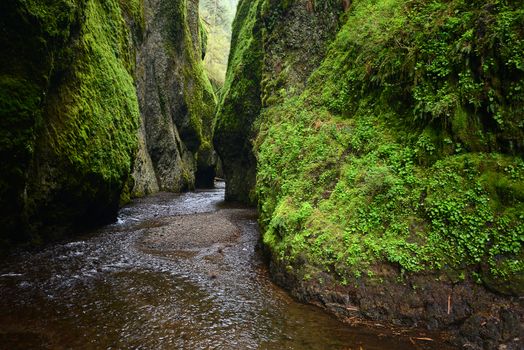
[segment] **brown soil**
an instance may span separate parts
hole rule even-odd
[[[440,336],[446,339],[459,348],[475,350],[524,350],[524,299],[516,297],[506,297],[489,291],[482,286],[470,281],[452,282],[444,276],[433,274],[418,274],[404,277],[402,281],[398,280],[399,273],[390,265],[381,265],[376,268],[376,275],[374,279],[363,277],[360,281],[343,286],[336,282],[332,276],[320,270],[317,278],[304,280],[300,276],[307,262],[303,261],[292,268],[292,273],[287,267],[279,265],[277,259],[272,259],[270,266],[271,273],[275,282],[289,291],[300,301],[315,304],[333,313],[347,323],[373,325],[378,323],[383,325],[441,332]]]

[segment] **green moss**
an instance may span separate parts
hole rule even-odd
[[[119,4],[124,14],[128,15],[134,20],[135,24],[138,24],[143,31],[145,29],[144,6],[144,0],[119,0]]]
[[[0,182],[9,192],[8,196],[2,196],[2,204],[17,203],[11,224],[4,227],[6,234],[13,233],[11,239],[29,239],[23,233],[32,232],[34,241],[41,240],[35,233],[46,238],[57,238],[64,232],[58,228],[89,222],[109,220],[116,212],[119,196],[130,172],[131,162],[137,145],[136,136],[139,113],[133,78],[134,58],[130,33],[123,16],[129,11],[139,17],[141,9],[136,1],[106,0],[73,1],[57,0],[41,1],[22,0],[4,2],[2,8],[9,16],[2,16],[2,27],[6,30],[1,42],[9,49],[0,56],[2,65],[0,83],[2,87],[1,97],[2,121],[2,140],[10,139],[11,144],[2,141],[0,148],[2,154],[10,153],[14,156]],[[14,180],[9,173],[18,173],[18,180]]]
[[[463,1],[369,1],[353,1],[344,24],[320,67],[311,77],[304,93],[297,97],[284,96],[262,112],[257,123],[260,128],[255,145],[257,160],[257,190],[264,240],[275,256],[287,265],[306,260],[311,265],[338,276],[342,284],[357,279],[378,263],[388,263],[408,272],[448,271],[465,276],[482,271],[483,282],[503,293],[522,294],[524,226],[522,187],[522,116],[524,92],[520,90],[524,71],[520,63],[524,34],[522,30],[523,10],[516,2],[491,1],[488,7]]]
[[[42,100],[38,86],[19,78],[7,76],[0,76],[0,115],[2,115],[0,131],[0,149],[2,152],[2,159],[12,158],[13,171],[19,175],[23,174],[26,167],[33,153],[34,135],[34,130],[41,118],[39,108]]]
[[[130,64],[131,55],[126,28],[123,24],[118,3],[90,1],[86,4],[85,13],[86,19],[81,32],[80,46],[66,82],[59,87],[46,108],[49,117],[47,124],[50,141],[57,156],[68,161],[75,169],[85,173],[96,173],[105,181],[117,183],[129,172],[132,155],[137,145],[136,139],[129,136],[134,134],[138,126],[139,110]]]
[[[111,220],[117,211],[119,199],[126,202],[129,196],[129,174],[137,147],[136,132],[139,120],[139,110],[134,81],[135,51],[145,29],[144,0],[7,0],[0,5],[3,35],[0,39],[5,50],[0,56],[0,111],[2,115],[0,138],[0,151],[6,162],[0,178],[1,208],[12,206],[8,231],[32,232],[55,239],[72,226],[82,226]],[[191,16],[194,4],[183,1],[166,1],[161,3],[166,16],[173,16],[164,32],[165,48],[177,58],[182,57],[180,64],[173,73],[183,90],[181,112],[188,115],[177,119],[179,134],[191,153],[198,153],[198,165],[212,160],[211,138],[216,100],[211,86],[202,68],[202,33]],[[194,159],[183,159],[190,165],[181,170],[186,183],[192,183]],[[168,114],[167,101],[162,101],[163,113]]]
[[[186,56],[188,60],[184,70],[184,77],[187,88],[184,89],[184,99],[187,106],[190,119],[191,129],[195,131],[194,137],[199,141],[193,147],[190,137],[184,137],[185,127],[180,130],[185,143],[194,148],[197,153],[197,167],[207,167],[212,166],[212,155],[213,151],[211,146],[215,119],[215,113],[217,102],[214,90],[204,69],[203,61],[205,49],[207,42],[207,34],[200,18],[198,20],[197,34],[198,42],[194,43],[191,41],[192,37],[189,27],[185,26],[186,33],[185,34],[186,42],[184,46]],[[214,181],[214,175],[212,175],[211,181]]]
[[[338,121],[328,114],[319,115],[318,111],[302,111],[303,105],[298,103],[292,108],[289,104],[284,111],[270,111],[272,122],[278,114],[279,120],[267,130],[261,129],[257,190],[262,201],[260,207],[262,224],[265,229],[264,240],[281,259],[292,260],[305,254],[311,263],[318,264],[344,278],[348,275],[360,275],[376,263],[385,261],[405,271],[474,269],[476,265],[488,264],[490,271],[506,281],[512,276],[516,278],[522,271],[522,218],[511,214],[515,205],[521,206],[521,190],[520,170],[511,170],[515,174],[513,180],[504,174],[505,169],[515,169],[515,158],[494,154],[467,154],[447,157],[428,167],[416,163],[417,151],[394,140],[377,117],[358,116],[359,122],[354,123]]]
[[[259,18],[262,1],[243,0],[239,3],[235,20],[233,24],[233,31],[231,49],[226,78],[218,108],[215,130],[214,144],[222,160],[226,179],[226,198],[233,200],[238,200],[250,203],[254,202],[253,193],[249,194],[254,188],[255,176],[255,160],[252,152],[250,139],[252,134],[251,127],[261,108],[260,87],[262,59],[262,48]]]
[[[352,8],[329,57],[324,62],[325,69],[320,69],[311,84],[322,84],[324,100],[334,112],[350,114],[356,109],[360,97],[371,95],[386,105],[395,108],[402,120],[412,127],[423,126],[430,123],[441,129],[449,130],[454,138],[467,149],[473,151],[483,151],[497,149],[517,153],[522,150],[522,144],[514,139],[522,136],[523,129],[516,120],[522,120],[517,111],[522,109],[522,93],[519,93],[524,71],[521,66],[509,62],[518,62],[523,48],[522,37],[523,10],[514,2],[503,3],[498,1],[492,1],[481,9],[473,4],[458,0],[449,2],[418,1],[407,6],[401,1],[356,2]]]
[[[65,37],[69,36],[70,25],[75,19],[76,11],[78,8],[79,3],[75,1],[59,0],[49,0],[45,1],[33,0],[20,0],[16,2],[20,10],[28,15],[38,22],[38,25],[41,26],[43,34],[49,37],[54,38]]]
[[[216,101],[216,97],[214,91],[204,70],[202,61],[205,42],[205,31],[199,18],[196,22],[196,28],[191,27],[188,15],[188,1],[171,2],[163,3],[163,11],[173,17],[169,27],[165,29],[166,41],[166,50],[176,57],[183,53],[184,61],[181,70],[180,78],[182,82],[184,106],[185,110],[180,113],[187,113],[188,123],[178,123],[177,127],[182,139],[191,152],[197,152],[203,143],[211,143]]]
[[[0,208],[4,214],[0,222],[0,235],[11,240],[21,240],[28,239],[24,231],[16,230],[26,222],[26,196],[25,191],[32,159],[38,150],[35,143],[43,123],[42,107],[46,98],[45,92],[49,83],[51,72],[59,65],[56,61],[62,54],[62,50],[76,20],[78,8],[75,3],[59,0],[49,1],[45,4],[39,1],[23,0],[25,1],[10,0],[0,3],[0,26],[2,33],[0,44],[3,48],[0,57],[0,155],[1,159],[0,184]]]

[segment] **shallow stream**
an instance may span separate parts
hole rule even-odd
[[[350,327],[316,307],[298,303],[271,282],[265,265],[257,247],[259,234],[254,211],[223,204],[224,185],[220,183],[217,189],[176,195],[163,193],[138,200],[121,210],[116,223],[70,241],[54,244],[37,252],[18,252],[0,261],[0,349],[346,349],[364,350],[379,349],[416,349],[441,348],[435,344],[416,342],[408,337],[397,337],[380,330]]]

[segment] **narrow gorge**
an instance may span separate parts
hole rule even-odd
[[[349,349],[522,349],[524,336],[524,6],[520,0],[238,0],[119,0],[1,0],[0,9],[0,292],[0,348]]]
[[[212,132],[216,97],[202,65],[203,50],[202,30],[198,15],[198,3],[190,1],[79,1],[8,1],[2,3],[1,108],[2,169],[0,185],[2,216],[2,238],[11,241],[39,241],[59,238],[74,230],[113,221],[119,206],[130,198],[162,191],[180,191],[194,188],[195,184],[212,186],[216,158],[212,145]]]

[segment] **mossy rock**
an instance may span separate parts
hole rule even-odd
[[[16,133],[20,136],[8,135],[16,144],[1,144],[2,153],[10,153],[12,161],[5,163],[11,170],[2,173],[2,182],[12,193],[2,198],[2,207],[17,203],[12,225],[2,227],[4,235],[10,235],[13,240],[40,240],[41,236],[57,238],[56,232],[67,232],[72,228],[88,222],[106,222],[115,215],[120,193],[129,175],[132,159],[136,149],[136,134],[139,113],[133,78],[134,56],[130,30],[124,19],[124,13],[137,5],[114,0],[62,1],[9,1],[2,3],[2,45],[8,49],[0,55],[2,87],[10,89],[2,99],[2,113],[10,116],[2,119],[2,132]],[[13,171],[19,174],[17,182],[10,177]],[[11,153],[14,149],[22,155]]]
[[[240,4],[233,35],[232,56],[218,115],[215,143],[223,161],[227,185],[235,196],[246,198],[251,187],[236,185],[256,172],[256,191],[264,240],[275,256],[292,261],[302,256],[344,281],[367,273],[373,264],[386,263],[408,272],[456,271],[461,276],[483,282],[476,273],[483,268],[486,284],[518,286],[524,267],[522,256],[524,237],[522,230],[523,216],[515,213],[522,209],[522,111],[524,71],[522,51],[524,14],[519,3],[491,1],[484,6],[460,1],[421,1],[408,5],[401,1],[355,1],[349,6],[327,1],[305,2],[260,2],[252,0]],[[319,50],[312,68],[305,67],[293,28],[301,26],[288,16],[307,19],[308,13],[341,13],[345,9],[337,35],[326,51]],[[243,175],[235,178],[231,170],[240,171]],[[511,286],[512,294],[522,292]]]

